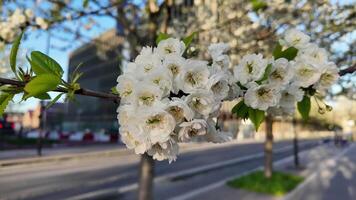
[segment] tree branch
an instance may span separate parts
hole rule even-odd
[[[356,71],[356,64],[354,64],[354,65],[345,69],[340,71],[339,74],[341,76],[352,73]]]
[[[120,103],[120,97],[118,96],[113,94],[96,91],[95,91],[88,89],[81,88],[81,89],[75,91],[75,94],[86,96],[96,97],[98,98],[110,100],[114,101],[116,103]],[[24,87],[26,84],[25,82],[9,79],[4,78],[0,78],[0,85],[11,85],[20,87]],[[69,93],[67,92],[69,91],[63,88],[58,88],[52,91],[57,92]]]

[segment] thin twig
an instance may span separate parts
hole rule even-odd
[[[354,73],[356,70],[356,64],[354,64],[354,65],[345,69],[340,71],[339,74],[341,76],[348,74]]]
[[[86,96],[88,96],[100,98],[115,101],[113,102],[119,103],[120,101],[120,97],[117,97],[119,96],[113,94],[96,91],[95,91],[88,89],[81,88],[81,89],[75,91],[75,94]],[[22,81],[12,80],[13,79],[0,78],[0,85],[12,85],[20,87],[24,87],[26,84],[26,83]],[[57,92],[68,93],[68,90],[63,88],[58,88],[52,91]]]

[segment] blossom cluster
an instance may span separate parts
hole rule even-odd
[[[0,21],[0,46],[5,46],[3,45],[7,42],[12,42],[15,38],[17,36],[18,30],[22,27],[24,27],[27,23],[31,23],[36,25],[42,29],[46,29],[48,28],[48,24],[43,18],[39,17],[35,17],[33,11],[30,9],[23,10],[21,9],[16,9],[12,14],[3,21]]]
[[[120,132],[122,140],[129,149],[134,149],[137,154],[147,153],[157,160],[167,159],[171,162],[176,159],[178,152],[178,142],[203,141],[218,143],[230,140],[231,136],[218,131],[216,127],[216,118],[219,114],[222,101],[238,97],[240,92],[232,73],[229,69],[230,62],[229,57],[225,54],[229,47],[224,43],[214,44],[209,47],[209,52],[212,58],[211,65],[206,61],[194,59],[188,59],[183,56],[186,49],[185,43],[176,38],[168,38],[158,43],[157,47],[144,47],[134,61],[127,64],[126,71],[117,78],[118,83],[116,88],[121,98],[121,103],[118,109],[118,119],[120,126]]]
[[[300,102],[303,98],[307,89],[315,90],[322,94],[334,84],[339,78],[337,66],[328,60],[328,55],[326,50],[311,42],[309,36],[298,30],[294,29],[285,31],[284,38],[280,40],[281,48],[294,48],[297,54],[294,58],[290,59],[282,58],[274,58],[269,59],[265,58],[260,54],[252,54],[244,56],[239,64],[234,67],[234,76],[245,89],[242,94],[245,104],[249,107],[267,112],[273,115],[286,115],[294,113],[296,102]]]
[[[326,50],[310,42],[309,36],[295,29],[286,30],[284,37],[279,43],[272,58],[266,58],[259,54],[250,54],[243,57],[238,65],[231,67],[229,56],[225,53],[230,49],[228,45],[224,43],[211,44],[208,49],[212,62],[184,57],[186,46],[184,42],[174,38],[165,39],[158,43],[157,47],[144,47],[134,61],[127,64],[125,73],[118,77],[116,88],[121,98],[121,102],[118,110],[118,118],[122,140],[129,149],[134,149],[137,154],[147,153],[157,160],[167,159],[171,162],[176,159],[179,150],[178,142],[204,141],[217,143],[231,140],[231,135],[219,132],[216,127],[219,111],[223,101],[239,99],[247,110],[251,110],[252,116],[239,114],[245,118],[256,118],[252,113],[282,115],[294,113],[296,103],[301,101],[310,91],[324,93],[339,78],[338,69],[335,64],[329,61]]]

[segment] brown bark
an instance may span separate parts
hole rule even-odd
[[[140,173],[139,177],[140,177],[139,183],[139,187],[138,200],[152,200],[153,198],[153,184],[154,172],[154,168],[155,164],[153,158],[146,153],[141,156],[140,169]]]
[[[273,133],[272,131],[273,119],[269,114],[266,118],[265,124],[266,126],[266,138],[264,146],[265,157],[264,170],[264,176],[267,178],[271,178],[273,171]]]

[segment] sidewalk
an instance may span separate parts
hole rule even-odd
[[[325,162],[322,165],[316,173],[312,174],[306,179],[304,184],[299,186],[299,188],[288,195],[284,200],[333,200],[337,199],[342,200],[356,200],[356,144],[353,144],[348,151],[344,151],[341,155],[334,159],[329,159]]]
[[[88,145],[76,146],[68,146],[47,148],[43,148],[42,151],[42,157],[54,156],[78,153],[86,153],[104,151],[112,150],[117,149],[123,149],[125,145],[119,144],[86,144]],[[8,150],[0,151],[0,161],[2,161],[12,159],[33,158],[37,158],[37,151],[36,147],[31,149],[20,149]]]
[[[344,148],[337,148],[330,144],[327,145],[323,145],[312,150],[300,153],[300,162],[305,168],[302,170],[295,170],[293,167],[293,157],[291,157],[275,162],[275,170],[293,173],[305,177],[305,181],[294,190],[285,196],[283,197],[278,197],[250,192],[244,190],[234,189],[226,185],[226,180],[211,185],[205,186],[200,189],[174,199],[176,200],[197,199],[214,200],[222,197],[226,200],[234,200],[238,199],[245,200],[333,200],[337,199],[344,200],[356,200],[356,144],[352,144],[348,147]]]

